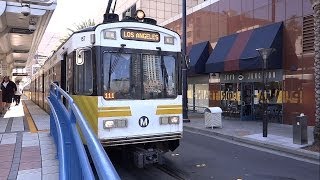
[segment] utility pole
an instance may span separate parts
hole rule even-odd
[[[186,0],[181,0],[183,1],[182,4],[182,51],[183,55],[182,70],[182,98],[183,118],[183,122],[190,122],[189,118],[188,117],[188,111],[187,92],[188,87],[187,80],[187,73],[186,56],[187,56],[186,51]]]

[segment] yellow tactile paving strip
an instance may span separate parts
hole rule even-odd
[[[23,103],[23,107],[25,115],[25,117],[27,121],[29,128],[30,132],[33,133],[37,133],[38,131],[38,130],[32,117],[29,111],[24,102]]]

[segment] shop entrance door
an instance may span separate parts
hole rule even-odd
[[[253,100],[254,96],[253,91],[253,83],[241,83],[241,120],[253,120]]]

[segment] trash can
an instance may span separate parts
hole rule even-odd
[[[211,108],[206,108],[204,111],[205,123],[205,127],[212,127],[210,128],[217,127],[222,127],[222,119],[221,115],[222,113],[222,109],[219,107],[209,107]]]
[[[302,145],[303,144],[307,144],[308,142],[307,124],[307,116],[303,115],[305,114],[301,114],[295,118],[293,124],[293,142],[294,144],[298,144]]]

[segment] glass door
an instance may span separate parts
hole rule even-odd
[[[254,95],[253,106],[253,110],[254,120],[259,121],[263,120],[262,119],[263,111],[263,99],[262,95],[263,83],[259,82],[254,82]]]
[[[253,96],[254,98],[253,89],[253,83],[241,83],[241,120],[253,120]]]
[[[265,87],[265,92],[264,94],[266,98],[266,104],[267,102],[266,109],[268,122],[281,123],[282,123],[282,111],[283,113],[282,107],[283,109],[282,102],[282,83],[280,82],[269,82]],[[262,94],[263,84],[259,82],[255,82],[254,85],[254,102],[253,109],[254,119],[260,122],[263,118],[263,98]]]
[[[240,98],[240,90],[239,83],[223,83],[225,84],[221,84],[221,105],[223,112],[223,116],[229,118],[239,119],[240,117],[240,105],[241,107]]]

